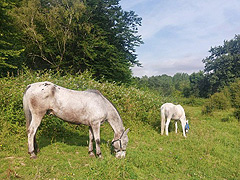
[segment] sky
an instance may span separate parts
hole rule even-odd
[[[172,76],[177,73],[188,73],[189,75],[204,69],[203,59],[210,55],[209,51],[211,47],[222,46],[225,40],[232,40],[236,34],[240,34],[240,0],[121,0],[120,5],[124,11],[134,11],[138,16],[142,18],[142,26],[139,27],[139,34],[141,35],[144,42],[141,46],[136,48],[139,62],[142,64],[142,67],[132,67],[133,75],[140,77],[147,75],[147,77],[165,74]]]

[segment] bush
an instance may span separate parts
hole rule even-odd
[[[240,110],[239,109],[235,109],[234,113],[233,113],[235,118],[240,122]]]
[[[76,90],[97,89],[113,103],[118,110],[127,128],[128,123],[132,123],[135,121],[142,121],[150,124],[154,126],[159,122],[160,116],[159,111],[163,101],[156,95],[149,91],[142,91],[133,87],[127,87],[124,85],[119,85],[112,83],[95,81],[89,72],[81,73],[83,74],[61,76],[60,72],[55,73],[51,71],[42,71],[32,72],[28,70],[17,77],[8,77],[0,79],[0,87],[2,87],[0,93],[0,114],[1,118],[0,127],[0,132],[6,122],[15,128],[19,127],[25,135],[25,119],[23,111],[22,100],[23,94],[27,85],[35,82],[46,81],[50,81],[56,84],[67,88]],[[74,126],[64,122],[56,118],[46,116],[40,127],[41,132],[50,136],[54,133],[61,136],[65,133],[69,133],[69,129],[74,130]],[[11,134],[14,134],[13,130]]]
[[[189,105],[192,106],[202,106],[206,101],[206,100],[202,98],[198,98],[193,96],[188,97],[190,98],[179,98],[179,101],[183,104]]]
[[[231,99],[232,106],[235,108],[240,108],[240,79],[237,79],[235,82],[231,83],[228,89],[229,89],[229,91]]]
[[[216,93],[210,97],[208,101],[204,104],[202,111],[203,114],[209,114],[213,112],[215,110],[225,110],[230,108],[231,106],[231,101],[230,103],[229,99],[224,92],[219,92],[217,93]]]

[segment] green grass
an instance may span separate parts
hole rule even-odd
[[[202,107],[193,107],[189,105],[183,105],[190,123],[190,131],[187,138],[183,138],[179,123],[179,132],[175,135],[173,123],[170,128],[169,136],[160,136],[160,117],[159,108],[161,105],[161,98],[154,95],[149,92],[145,92],[139,91],[131,87],[118,86],[107,83],[99,83],[82,76],[75,79],[68,77],[56,78],[51,75],[50,79],[45,73],[44,75],[27,77],[24,75],[17,78],[1,79],[0,84],[3,87],[1,100],[0,133],[0,179],[84,179],[179,179],[230,179],[234,180],[240,178],[239,168],[240,164],[240,124],[236,119],[231,118],[227,121],[223,121],[226,117],[231,117],[232,112],[219,111],[210,116],[201,114]],[[26,85],[37,80],[41,81],[45,78],[47,80],[52,79],[56,83],[74,89],[78,86],[88,88],[95,88],[99,89],[112,101],[118,109],[123,119],[126,128],[130,128],[129,137],[126,159],[116,159],[111,152],[110,143],[113,137],[113,132],[110,126],[106,123],[101,126],[101,150],[103,155],[102,159],[88,157],[88,128],[85,126],[80,126],[70,125],[54,117],[46,116],[43,121],[37,135],[37,140],[40,147],[40,151],[36,160],[30,159],[27,153],[27,141],[22,110],[21,101],[22,93]],[[10,106],[7,110],[6,105]],[[18,84],[18,88],[14,87]]]
[[[177,135],[174,131],[170,132],[169,136],[162,136],[151,126],[142,122],[136,122],[128,124],[131,130],[129,134],[129,142],[126,159],[117,159],[111,154],[109,140],[110,142],[114,134],[108,124],[104,124],[101,130],[101,137],[102,141],[101,148],[104,158],[100,159],[88,157],[87,151],[88,131],[83,127],[83,131],[77,130],[71,135],[60,138],[56,137],[53,139],[44,137],[44,135],[38,136],[39,145],[41,150],[37,160],[30,160],[27,151],[27,139],[23,137],[18,139],[14,136],[7,137],[4,144],[1,144],[0,159],[1,159],[0,170],[0,179],[13,179],[17,178],[28,179],[124,179],[239,179],[239,159],[240,161],[239,149],[240,145],[239,140],[239,125],[237,121],[231,122],[221,122],[221,117],[201,117],[200,108],[196,107],[185,107],[186,111],[189,112],[190,124],[190,132],[185,140],[180,131]]]

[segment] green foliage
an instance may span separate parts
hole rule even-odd
[[[128,121],[141,121],[145,123],[148,123],[154,126],[156,123],[156,119],[159,119],[159,109],[162,103],[161,99],[153,93],[139,90],[133,87],[127,87],[123,85],[119,86],[119,85],[106,82],[101,83],[92,79],[91,74],[88,72],[74,76],[70,74],[63,76],[62,77],[60,72],[56,73],[56,74],[51,71],[42,71],[34,72],[27,70],[26,73],[21,74],[16,78],[12,77],[0,78],[0,87],[2,87],[0,93],[0,104],[1,116],[2,120],[0,123],[0,128],[5,123],[9,123],[10,125],[24,127],[25,125],[25,120],[22,108],[22,97],[26,87],[28,84],[39,81],[50,81],[54,83],[67,88],[76,90],[97,89],[105,95],[117,108],[121,115],[123,120],[127,123],[131,123]],[[46,117],[41,126],[42,133],[48,136],[57,135],[64,135],[64,129],[74,128],[75,126],[71,125],[51,116],[46,116]]]
[[[227,117],[222,118],[223,123],[224,122],[227,122],[232,121],[233,117],[239,120],[240,118],[240,113],[239,109],[240,105],[240,90],[239,92],[240,84],[240,80],[236,78],[235,82],[231,83],[229,86],[225,86],[224,89],[223,88],[221,92],[216,93],[209,98],[204,105],[202,111],[203,114],[211,114],[216,110],[223,110],[231,108],[234,108],[232,115]]]
[[[187,89],[185,88],[189,87],[189,78],[188,74],[184,73],[177,73],[172,77],[167,75],[155,76],[150,77],[144,76],[141,78],[135,78],[136,83],[138,87],[143,88],[147,87],[148,88],[162,95],[163,96],[182,96],[184,89]]]
[[[136,58],[135,48],[143,43],[140,36],[136,34],[141,23],[141,19],[133,12],[126,12],[122,10],[118,0],[105,0],[107,1],[95,0],[84,1],[78,0],[51,0],[47,1],[39,0],[23,0],[21,4],[12,11],[12,15],[16,21],[15,25],[22,32],[21,41],[25,48],[24,57],[26,65],[32,69],[39,70],[46,69],[63,70],[73,73],[82,72],[90,69],[94,76],[99,79],[104,78],[110,81],[125,82],[129,82],[132,75],[130,67],[140,64]]]
[[[240,77],[240,45],[239,47],[240,39],[240,35],[235,35],[234,39],[233,39],[229,41],[224,41],[224,45],[212,48],[210,50],[211,55],[203,60],[204,65],[205,63],[205,68],[204,70],[207,74],[208,79],[210,84],[211,85],[207,87],[210,89],[210,93],[212,94],[218,91],[222,88],[235,80],[235,79]]]
[[[239,121],[240,121],[240,110],[239,109],[235,109],[234,113],[233,113],[235,118]]]
[[[209,96],[209,91],[208,86],[209,88],[209,83],[207,77],[204,73],[203,71],[199,71],[198,73],[192,73],[189,78],[190,78],[190,84],[189,95],[192,95],[196,97],[203,97],[205,98]],[[184,93],[187,93],[187,91],[185,90],[186,92]],[[185,96],[188,97],[190,96]]]
[[[4,75],[6,75],[6,71],[8,70],[13,71],[22,63],[21,59],[19,59],[20,55],[24,50],[19,44],[17,40],[16,35],[17,33],[15,28],[13,25],[13,21],[11,17],[10,15],[9,17],[9,12],[15,4],[16,5],[18,1],[16,0],[4,0],[0,1],[0,73],[0,77]]]
[[[216,93],[209,98],[209,99],[204,105],[202,112],[203,114],[207,114],[211,113],[215,110],[225,110],[230,108],[231,107],[231,103],[228,98],[223,92],[218,92],[220,93]]]
[[[231,83],[228,87],[225,87],[228,89],[230,98],[232,103],[232,106],[235,108],[239,109],[240,107],[240,79],[236,79],[235,82]]]
[[[193,106],[198,106],[196,107],[200,106],[204,105],[204,104],[206,101],[206,99],[201,98],[197,98],[193,96],[188,97],[190,98],[179,98],[178,100],[180,104],[183,104]]]

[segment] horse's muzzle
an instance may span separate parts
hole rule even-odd
[[[116,158],[125,158],[126,152],[127,151],[118,151],[120,152],[116,152]]]

